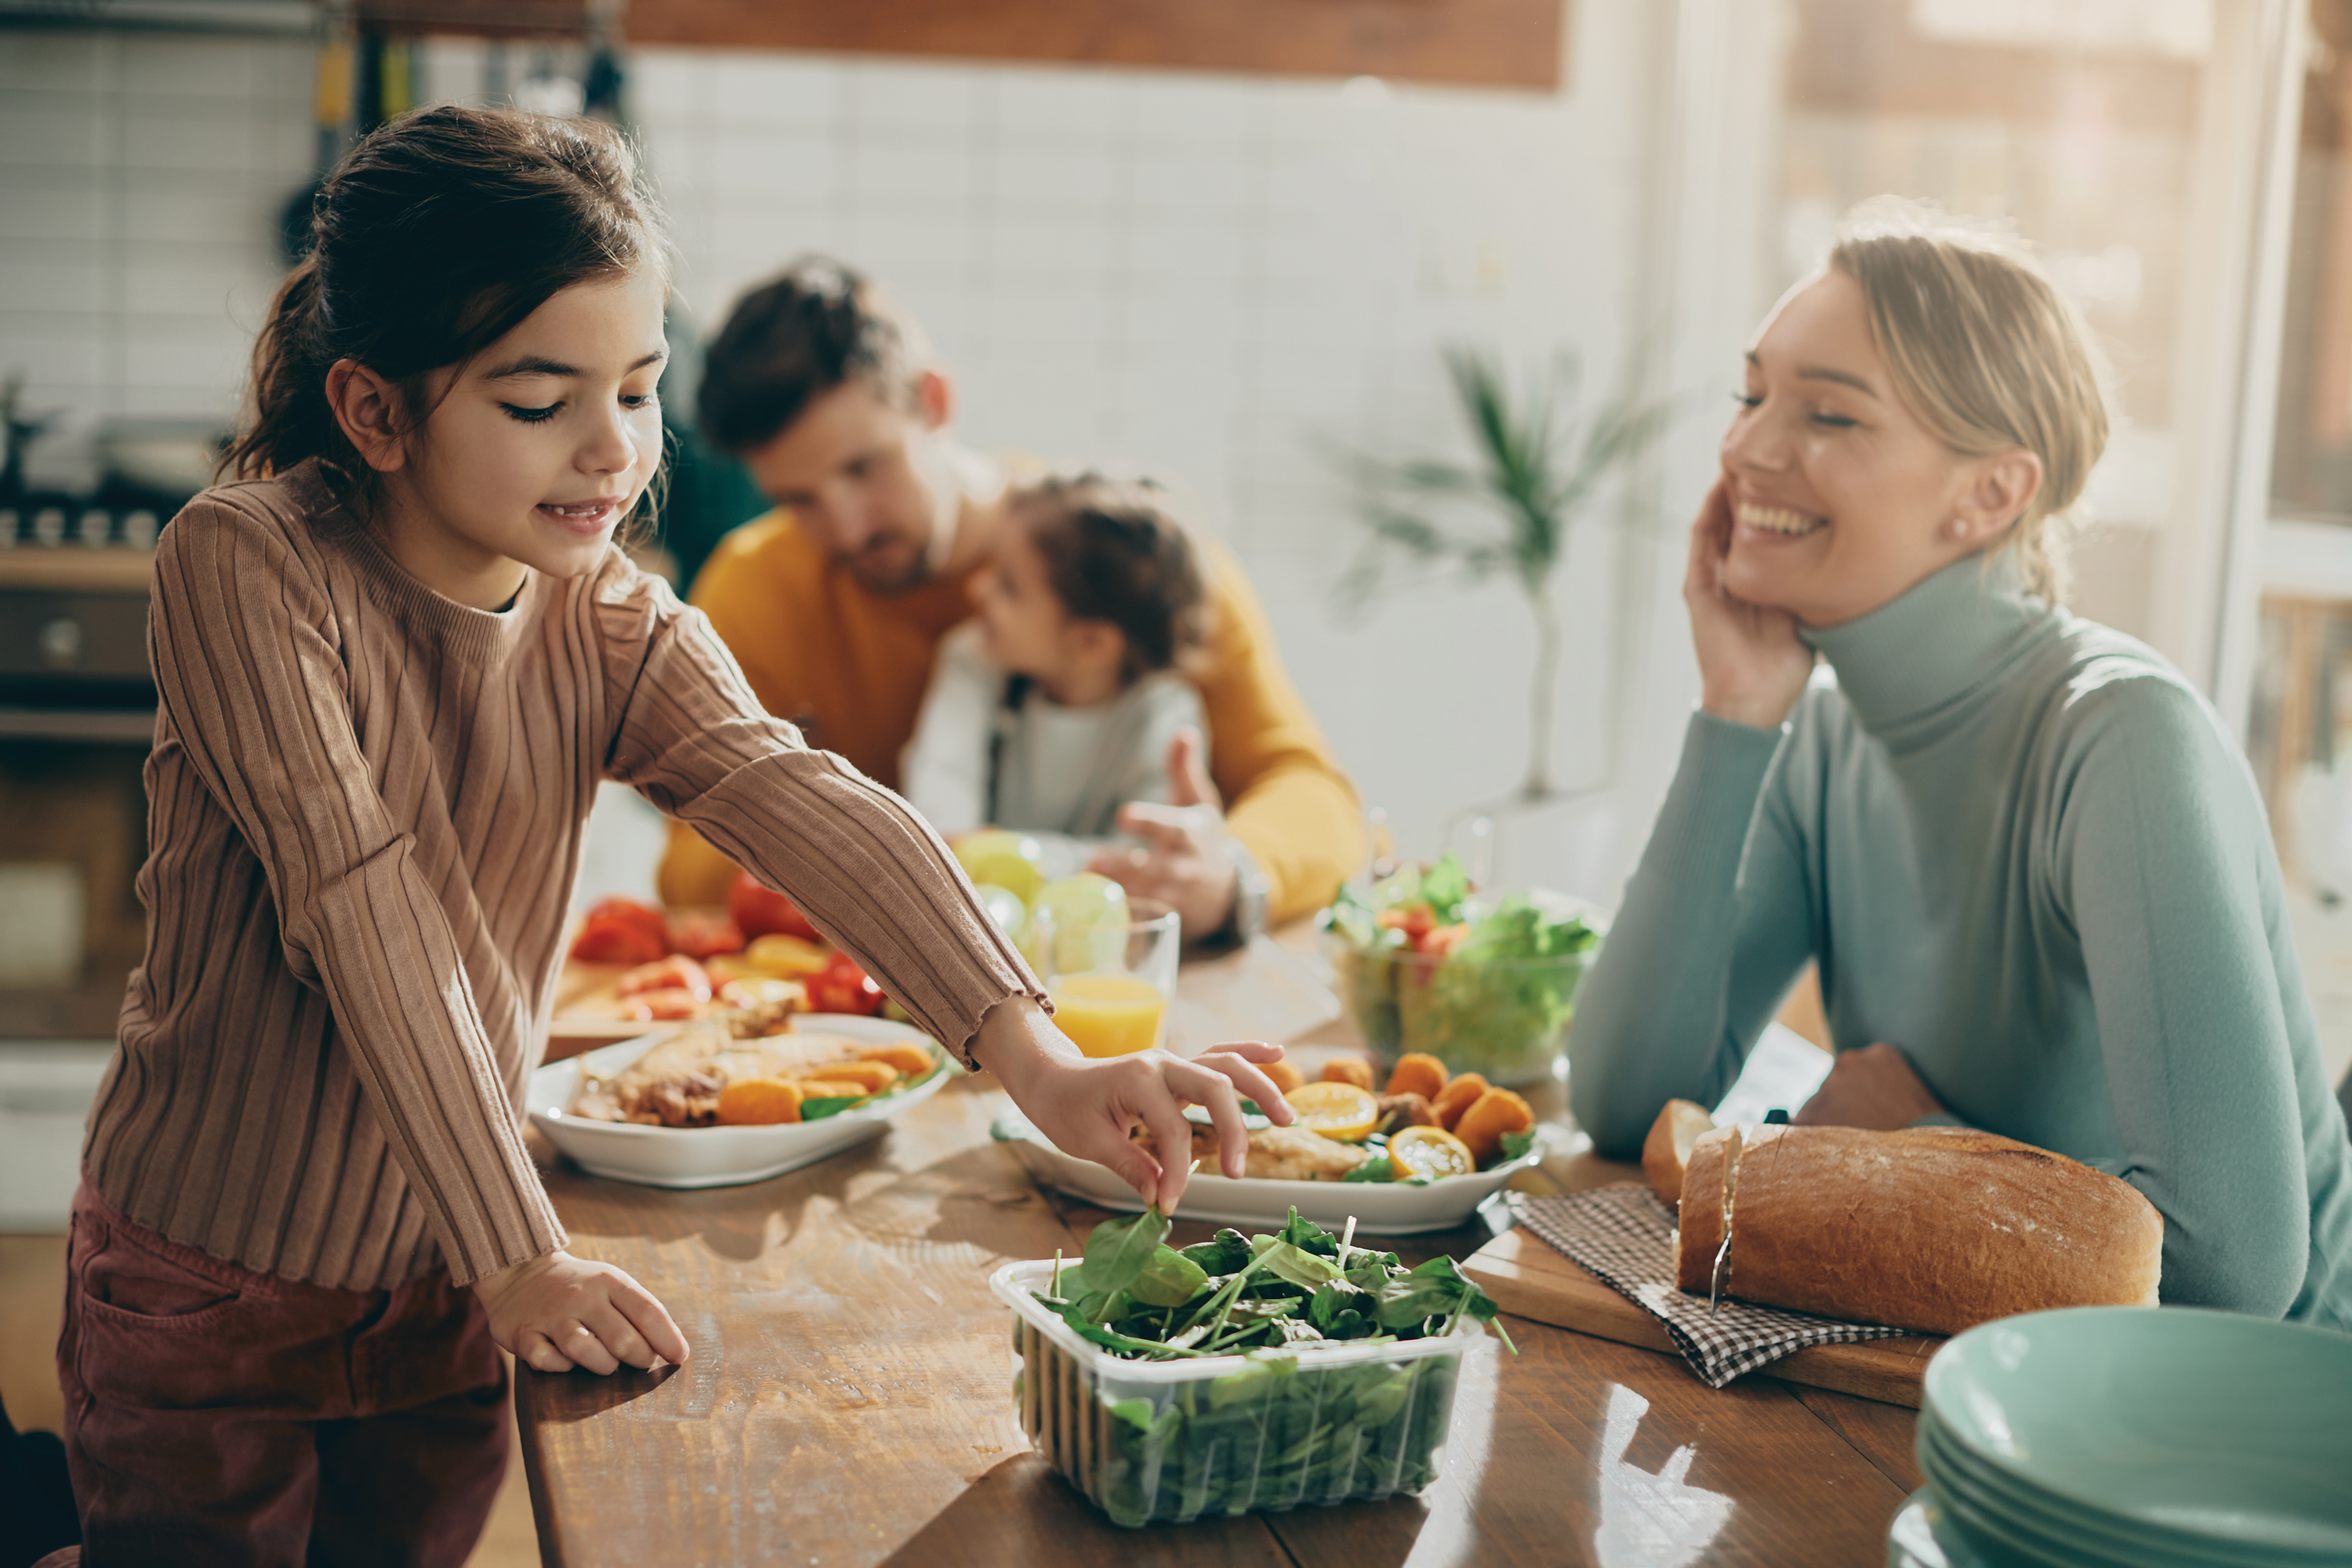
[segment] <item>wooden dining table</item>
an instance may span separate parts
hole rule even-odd
[[[984,1283],[1003,1261],[1076,1254],[1101,1211],[1038,1185],[990,1127],[1003,1094],[984,1074],[955,1082],[902,1116],[887,1134],[815,1165],[749,1185],[677,1192],[592,1178],[535,1143],[575,1254],[621,1266],[664,1300],[691,1342],[687,1363],[605,1377],[519,1371],[515,1405],[542,1554],[549,1564],[1003,1564],[1528,1565],[1674,1568],[1685,1564],[1874,1565],[1885,1562],[1887,1526],[1918,1480],[1910,1408],[1752,1376],[1710,1390],[1677,1357],[1506,1315],[1515,1355],[1490,1341],[1466,1358],[1440,1478],[1420,1495],[1134,1531],[1111,1524],[1033,1450],[1017,1417],[1011,1314]],[[1639,1175],[1556,1136],[1559,1150],[1519,1184],[1554,1193]],[[1511,1221],[1499,1203],[1457,1230],[1380,1240],[1408,1261],[1471,1254]],[[1245,954],[1189,966],[1181,984],[1196,1002],[1252,994]],[[1564,1128],[1564,1093],[1551,1087],[1531,1095],[1540,1115]],[[1348,1026],[1328,1021],[1305,1032],[1308,1043],[1350,1044]],[[1203,1240],[1216,1226],[1179,1214],[1173,1242]],[[1195,1028],[1222,1009],[1194,1006]]]

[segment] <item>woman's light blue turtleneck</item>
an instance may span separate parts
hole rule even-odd
[[[1675,778],[1600,960],[1581,988],[1570,1044],[1572,1106],[1603,1154],[1631,1158],[1665,1099],[1716,1102],[1808,959],[1816,960],[1837,1048],[1893,1043],[1957,1121],[2067,1154],[2132,1181],[2166,1218],[2162,1299],[2352,1327],[2352,1138],[2325,1079],[2263,812],[2249,770],[2209,703],[2146,646],[2023,594],[2012,566],[1970,558],[1852,623],[1804,633],[1827,661],[1782,731],[1693,715]]]

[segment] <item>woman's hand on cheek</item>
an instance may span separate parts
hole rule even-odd
[[[1280,1047],[1256,1042],[1227,1044],[1189,1061],[1160,1048],[1100,1059],[1084,1058],[1032,1000],[1013,997],[989,1013],[972,1051],[980,1066],[995,1074],[1024,1113],[1062,1152],[1108,1166],[1164,1213],[1174,1212],[1190,1175],[1191,1125],[1182,1113],[1186,1103],[1206,1106],[1218,1127],[1223,1168],[1227,1175],[1241,1175],[1248,1144],[1240,1100],[1248,1097],[1276,1123],[1287,1125],[1297,1114],[1258,1065],[1281,1058]],[[1150,1129],[1161,1153],[1158,1159],[1129,1136],[1138,1124]]]
[[[1820,1089],[1791,1119],[1798,1125],[1838,1126],[1888,1131],[1908,1127],[1924,1117],[1944,1112],[1946,1108],[1924,1084],[1901,1051],[1889,1044],[1880,1043],[1839,1054]]]
[[[1725,581],[1734,521],[1727,482],[1718,479],[1694,523],[1684,591],[1702,678],[1702,708],[1717,718],[1768,730],[1782,724],[1802,692],[1813,667],[1813,653],[1797,637],[1795,618],[1788,612],[1750,604],[1732,596]]]

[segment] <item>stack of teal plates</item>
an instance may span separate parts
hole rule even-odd
[[[1955,1337],[1929,1364],[1916,1436],[1917,1461],[1940,1514],[1939,1533],[1956,1535],[1987,1564],[2027,1563],[2054,1568],[2294,1568],[2352,1563],[2352,1336],[2223,1312],[2168,1309],[2079,1309],[2001,1319]]]

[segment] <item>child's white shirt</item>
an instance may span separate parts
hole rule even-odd
[[[908,803],[944,835],[991,825],[1035,834],[1047,845],[1049,875],[1083,869],[1086,855],[1116,834],[1116,810],[1129,801],[1167,802],[1171,792],[1165,763],[1176,732],[1189,725],[1207,737],[1203,711],[1195,689],[1171,671],[1146,675],[1105,705],[1072,709],[1051,701],[1032,686],[1018,710],[1004,707],[1007,675],[986,656],[981,625],[974,619],[943,637],[912,738],[901,756],[901,789]],[[987,821],[992,763],[996,801],[994,821]]]

